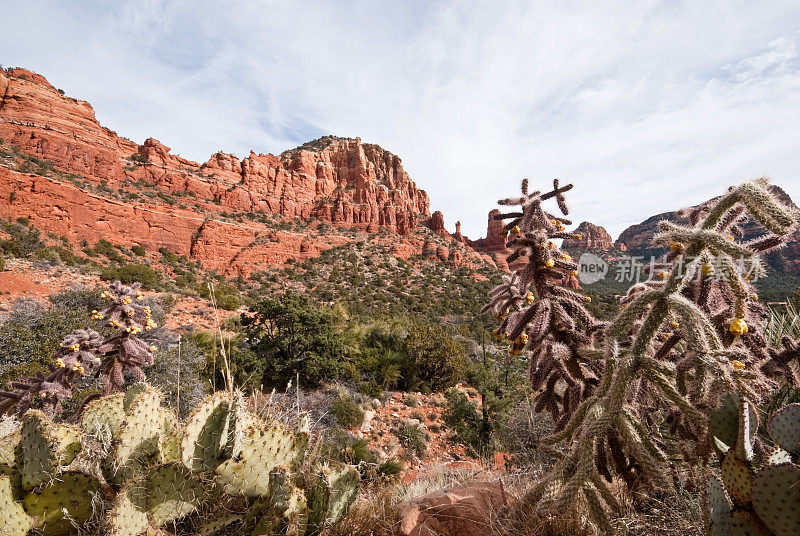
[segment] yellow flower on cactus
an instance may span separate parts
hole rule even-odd
[[[748,333],[748,328],[746,324],[742,318],[737,318],[730,324],[729,331],[733,334],[737,336]]]
[[[591,297],[587,296],[584,296],[583,299],[584,302],[589,303],[591,302]]]
[[[545,263],[546,266],[549,267],[553,267],[555,263],[554,262],[552,259],[548,259]]]
[[[526,302],[529,304],[533,303],[535,298],[534,297],[533,293],[529,291],[526,295],[525,298]]]
[[[76,343],[70,346],[71,351],[76,352],[78,352],[80,349],[80,345]]]
[[[737,370],[741,370],[745,369],[745,365],[740,361],[736,360],[734,360],[730,362],[733,368]]]
[[[512,235],[520,234],[521,230],[519,226],[514,226],[510,231]]]

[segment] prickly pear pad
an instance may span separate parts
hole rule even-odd
[[[11,480],[9,476],[5,475],[0,475],[0,527],[2,527],[3,533],[9,536],[24,536],[33,527],[33,519],[26,514],[22,506],[13,499]]]
[[[266,496],[269,492],[269,474],[278,466],[294,467],[302,458],[308,443],[307,435],[297,436],[276,423],[270,426],[250,427],[245,431],[240,452],[216,468],[216,481],[228,494],[252,497]]]
[[[93,516],[95,501],[99,500],[99,486],[97,481],[83,474],[75,472],[66,472],[61,474],[50,483],[42,488],[33,490],[23,500],[24,509],[36,519],[36,528],[45,536],[61,534],[72,534],[74,530],[74,523],[81,525]]]
[[[757,474],[753,486],[753,508],[760,518],[776,536],[796,536],[800,527],[800,466],[790,463],[776,465],[768,465]]]
[[[773,414],[769,419],[767,423],[767,428],[771,437],[783,450],[795,455],[800,454],[800,403],[794,403],[785,406]]]
[[[729,529],[731,513],[731,506],[722,484],[715,476],[710,479],[705,499],[706,506],[704,509],[707,519],[707,531],[710,536],[727,536],[729,533]]]
[[[110,446],[113,440],[118,437],[125,415],[123,399],[125,395],[120,392],[91,401],[83,410],[80,422],[81,427],[86,434],[106,446]]]
[[[187,422],[181,443],[182,459],[185,466],[194,471],[213,471],[221,461],[220,457],[227,439],[227,434],[232,406],[232,398],[228,392],[218,392],[206,398],[194,411]]]
[[[158,441],[163,423],[160,413],[161,393],[151,387],[135,396],[126,414],[125,419],[121,427],[112,464],[114,469],[114,481],[119,482],[129,480],[142,471],[147,464],[147,460],[158,453]]]
[[[58,470],[58,456],[55,439],[49,431],[45,414],[37,410],[29,410],[23,418],[20,441],[22,486],[28,491],[36,486],[50,481]]]

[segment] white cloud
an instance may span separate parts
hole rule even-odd
[[[92,101],[101,122],[138,141],[153,135],[184,156],[201,161],[220,148],[243,156],[251,150],[276,153],[322,134],[359,136],[399,154],[415,181],[430,192],[434,208],[444,211],[450,229],[457,218],[468,235],[482,235],[493,200],[514,192],[523,175],[544,186],[554,177],[576,182],[571,204],[575,218],[605,225],[614,234],[648,216],[717,195],[729,184],[765,173],[800,199],[797,126],[800,122],[800,62],[797,55],[800,9],[795,2],[515,2],[451,3],[242,1],[222,3],[137,0],[118,7],[104,3],[27,2],[15,10],[16,25],[0,34],[1,61],[36,69],[70,94]]]

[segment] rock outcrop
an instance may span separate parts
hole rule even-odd
[[[291,218],[312,218],[341,225],[373,230],[383,227],[402,235],[408,234],[416,225],[417,218],[430,218],[428,195],[415,185],[403,168],[400,158],[376,145],[362,144],[360,140],[327,136],[278,155],[252,153],[241,161],[231,154],[216,153],[203,165],[171,154],[170,148],[152,138],[139,145],[100,125],[89,103],[62,95],[41,76],[17,67],[0,73],[0,138],[33,156],[51,161],[56,167],[94,183],[115,187],[136,183],[193,198],[201,212],[263,212]]]
[[[484,536],[491,532],[492,522],[508,504],[502,482],[476,482],[434,491],[406,502],[399,505],[399,525],[397,531],[397,536]]]
[[[231,274],[247,274],[264,264],[279,264],[290,258],[309,257],[353,239],[335,228],[342,227],[372,232],[383,229],[395,238],[385,240],[403,257],[422,253],[425,240],[420,222],[450,241],[441,212],[431,215],[428,195],[412,181],[397,155],[356,138],[323,137],[278,155],[251,153],[242,159],[228,153],[216,153],[202,164],[173,155],[169,146],[151,137],[139,145],[100,125],[90,103],[66,96],[40,75],[21,68],[0,70],[0,144],[10,156],[0,159],[0,218],[28,218],[35,227],[66,237],[75,244],[87,239],[91,244],[102,238],[124,246],[143,245],[149,252],[164,248],[202,262],[205,267]],[[493,260],[467,247],[462,254],[451,255],[448,247],[441,254],[446,262],[459,265]],[[307,233],[324,223],[332,224],[325,233]]]
[[[584,221],[574,230],[576,234],[580,234],[580,239],[563,239],[563,247],[582,251],[591,250],[608,250],[614,248],[614,241],[607,231],[603,227]]]

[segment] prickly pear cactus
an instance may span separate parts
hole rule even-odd
[[[234,453],[233,457],[220,464],[215,471],[217,475],[216,482],[227,494],[251,497],[259,497],[269,494],[269,480],[265,477],[279,466],[295,467],[303,457],[308,443],[308,436],[304,434],[297,435],[281,426],[275,425],[263,425],[256,427],[250,427],[245,430],[239,451]]]
[[[354,499],[359,485],[356,468],[324,469],[313,479],[305,478],[299,471],[309,439],[309,423],[303,419],[294,431],[276,422],[267,423],[245,409],[241,394],[218,393],[203,401],[183,427],[171,411],[161,407],[161,394],[145,383],[132,386],[127,392],[114,394],[89,402],[79,418],[80,427],[55,423],[41,411],[29,409],[20,422],[14,419],[3,420],[0,438],[0,530],[21,536],[32,530],[45,536],[59,536],[101,527],[111,536],[134,536],[162,534],[161,527],[190,516],[214,519],[227,523],[241,519],[253,535],[311,536],[340,519]],[[309,506],[307,496],[315,496],[314,509]],[[310,527],[312,512],[316,523]]]
[[[348,466],[337,470],[325,467],[320,471],[310,489],[308,499],[309,509],[308,536],[314,536],[320,534],[325,527],[334,525],[345,515],[354,501],[357,494],[359,477],[356,469]]]
[[[766,458],[763,468],[755,467],[753,443],[759,425],[753,407],[748,401],[730,395],[721,398],[721,403],[711,414],[710,428],[722,457],[720,470],[725,489],[715,477],[710,480],[705,503],[707,531],[711,536],[745,535],[774,536],[796,536],[800,530],[800,467],[798,463],[798,445],[800,430],[800,404],[791,404],[775,412],[767,421],[767,429],[776,447]],[[738,418],[733,418],[736,414],[738,408]]]

